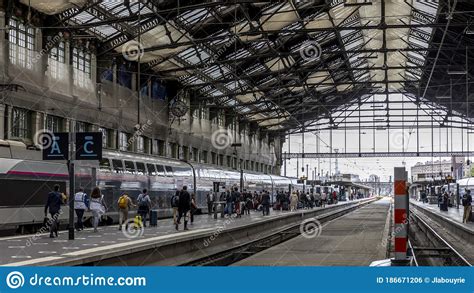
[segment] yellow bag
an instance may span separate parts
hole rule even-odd
[[[63,204],[66,204],[68,199],[68,197],[65,193],[61,193],[61,197]]]
[[[138,216],[135,216],[134,221],[134,227],[135,229],[143,227],[142,218],[140,215],[136,215]]]
[[[126,195],[122,195],[119,199],[118,205],[120,209],[126,209],[128,206],[128,200]]]

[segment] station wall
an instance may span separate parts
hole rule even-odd
[[[271,138],[258,130],[251,133],[248,129],[239,129],[239,121],[234,121],[230,126],[215,119],[196,117],[188,110],[185,116],[174,119],[169,112],[169,98],[164,100],[152,99],[148,96],[140,96],[140,116],[138,120],[138,94],[135,74],[133,74],[130,88],[120,85],[115,74],[111,80],[97,80],[98,62],[95,55],[90,53],[90,72],[84,72],[71,62],[72,45],[62,38],[47,39],[42,37],[42,31],[36,27],[28,32],[34,36],[31,47],[43,49],[32,49],[9,36],[14,29],[0,30],[0,83],[21,86],[17,91],[4,86],[0,98],[0,139],[23,141],[26,147],[36,145],[35,135],[43,129],[58,131],[103,131],[104,148],[143,153],[218,165],[229,168],[278,174],[280,170],[279,155],[281,151],[281,142],[279,138]],[[45,40],[56,46],[62,41],[64,48],[63,62],[51,57],[51,51],[43,50],[52,44],[44,44]],[[227,141],[215,142],[216,133],[225,133],[230,136]],[[4,27],[10,21],[5,19],[5,13],[0,10],[0,27]],[[190,107],[190,100],[185,97],[181,100]],[[242,144],[237,147],[231,147],[232,143]]]

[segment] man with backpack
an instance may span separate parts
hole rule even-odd
[[[471,192],[470,190],[466,190],[465,194],[463,196],[462,200],[462,204],[464,208],[463,221],[463,223],[466,223],[470,220],[472,211],[472,199]]]
[[[82,187],[80,187],[78,192],[74,195],[74,207],[77,218],[76,229],[77,231],[81,231],[84,228],[82,220],[86,209],[89,209],[89,199],[87,195]]]
[[[139,195],[137,200],[138,204],[138,210],[137,212],[141,219],[143,226],[146,227],[146,223],[147,215],[148,215],[151,208],[151,200],[148,194],[147,193],[147,189],[143,189],[142,193]]]
[[[117,204],[118,204],[119,214],[119,230],[122,230],[122,227],[125,222],[126,226],[125,229],[128,229],[128,224],[127,219],[128,221],[128,215],[129,211],[132,206],[135,206],[132,202],[131,198],[125,193],[119,197]]]
[[[171,206],[173,210],[173,221],[174,225],[175,225],[179,224],[178,219],[177,221],[178,215],[179,199],[180,191],[178,190],[177,189],[175,193],[171,198]]]
[[[178,210],[179,214],[177,223],[175,225],[176,230],[179,230],[179,224],[181,220],[182,217],[184,217],[184,230],[188,230],[187,225],[187,215],[190,210],[191,206],[191,197],[187,190],[187,186],[183,186],[181,193],[180,191],[178,206]]]

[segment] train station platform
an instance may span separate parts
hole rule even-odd
[[[173,224],[172,219],[158,220],[158,227],[148,227],[137,235],[126,235],[123,231],[119,231],[117,225],[100,227],[99,232],[95,233],[90,229],[77,232],[75,240],[68,240],[68,231],[61,232],[58,238],[49,238],[49,233],[38,235],[26,235],[0,238],[0,266],[39,266],[62,265],[179,265],[217,250],[224,246],[228,246],[230,241],[238,242],[240,238],[247,239],[260,236],[273,230],[292,223],[324,213],[361,205],[376,199],[372,198],[343,202],[321,208],[291,212],[271,211],[270,215],[265,217],[259,212],[252,212],[239,218],[221,218],[215,219],[210,215],[195,216],[195,222],[189,225],[190,231],[176,231]]]
[[[463,210],[462,206],[458,209],[455,207],[449,208],[448,211],[440,211],[438,206],[434,204],[423,203],[415,200],[410,200],[410,212],[415,213],[423,218],[435,232],[441,236],[452,246],[470,263],[474,263],[474,222],[462,223]]]
[[[448,211],[441,211],[437,204],[429,204],[414,200],[410,200],[410,203],[421,209],[428,211],[432,214],[442,218],[456,225],[464,228],[474,233],[474,222],[462,223],[463,214],[463,206],[456,207],[452,207],[448,208]]]
[[[463,212],[463,208],[461,205],[458,210],[455,206],[448,209],[448,211],[440,211],[439,207],[435,204],[422,203],[422,202],[411,199],[410,201],[411,207],[420,212],[434,221],[441,227],[453,235],[454,238],[458,238],[462,241],[466,241],[466,243],[474,243],[474,222],[462,223]]]
[[[236,266],[360,266],[369,266],[372,261],[388,258],[386,254],[387,250],[386,240],[389,236],[390,208],[391,199],[386,197],[372,203],[327,223],[320,228],[320,233],[312,237],[299,236],[263,251],[234,264]]]

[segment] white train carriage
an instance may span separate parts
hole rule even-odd
[[[100,162],[94,161],[76,161],[75,176],[75,188],[84,187],[88,193],[96,184],[100,187],[104,196],[108,209],[109,224],[117,220],[117,200],[121,194],[126,193],[130,195],[132,199],[136,199],[143,188],[147,188],[153,203],[153,208],[159,209],[159,217],[167,217],[171,215],[170,199],[173,194],[184,185],[188,185],[188,191],[196,193],[196,201],[199,208],[205,209],[207,193],[212,192],[214,182],[224,182],[225,186],[240,186],[241,173],[234,170],[221,169],[203,164],[192,164],[176,160],[153,156],[135,154],[124,152],[103,150],[103,158]],[[28,227],[42,224],[44,215],[44,205],[47,195],[53,188],[54,184],[59,184],[62,192],[69,192],[68,174],[66,164],[62,162],[41,161],[41,152],[25,150],[19,154],[0,152],[0,189],[2,193],[0,200],[0,220],[2,224],[0,230],[7,230]],[[252,191],[268,190],[272,195],[281,190],[286,190],[290,187],[300,189],[295,179],[272,175],[243,172],[243,188]],[[66,222],[68,215],[67,205],[63,210],[60,220]],[[14,158],[20,157],[28,159]]]

